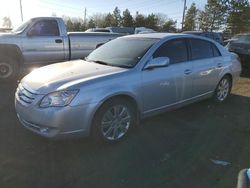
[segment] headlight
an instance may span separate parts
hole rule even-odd
[[[67,106],[73,99],[77,94],[79,90],[62,90],[64,91],[59,91],[47,94],[45,97],[44,96],[40,103],[40,107],[44,108],[51,107],[60,107]]]

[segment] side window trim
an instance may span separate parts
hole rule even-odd
[[[188,61],[192,61],[192,56],[191,45],[190,38],[187,38],[186,41],[188,53]]]
[[[152,58],[154,58],[154,55],[157,51],[159,49],[165,45],[168,45],[168,43],[175,41],[181,40],[185,43],[186,53],[187,54],[186,61],[182,61],[174,63],[170,63],[171,65],[181,63],[186,62],[190,60],[189,48],[188,45],[187,38],[174,38],[176,39],[171,39],[167,41],[166,41],[162,44],[161,44],[159,48],[155,50],[156,51],[152,54]]]
[[[33,28],[34,30],[34,26],[40,22],[51,22],[51,21],[56,23],[56,25],[57,35],[44,35],[36,34],[38,35],[33,35],[33,37],[59,37],[60,35],[60,31],[59,24],[57,20],[52,20],[48,19],[46,20],[39,20],[34,23],[29,29],[27,33],[31,32],[32,30]]]
[[[212,43],[209,41],[196,38],[189,38],[189,42],[190,56],[190,60],[192,61],[196,61],[205,59],[214,58],[215,57],[214,54],[214,50],[212,46]],[[193,59],[192,48],[192,43],[191,45],[192,41],[192,40],[203,41],[207,42],[208,43],[209,43],[210,48],[212,52],[213,57],[204,57],[206,58],[202,57],[204,58]]]
[[[210,42],[212,49],[214,57],[222,57],[220,56],[222,56],[220,51],[219,50],[216,45]],[[219,55],[217,56],[215,54],[215,52],[216,54],[215,49]]]

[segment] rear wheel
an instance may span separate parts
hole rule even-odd
[[[136,113],[135,109],[131,103],[126,100],[119,98],[108,101],[104,104],[100,108],[97,112],[94,119],[93,128],[93,133],[95,137],[101,139],[102,141],[109,142],[115,142],[119,141],[126,136],[131,128],[135,123],[136,117]]]
[[[218,84],[214,94],[214,100],[217,102],[222,102],[226,100],[230,94],[231,90],[232,84],[231,78],[229,76],[225,76],[220,80],[219,84]]]
[[[1,58],[0,61],[0,80],[3,81],[7,80],[11,80],[17,77],[18,67],[16,62],[14,62],[14,60],[10,58]]]

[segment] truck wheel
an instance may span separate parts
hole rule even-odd
[[[0,61],[0,80],[3,81],[7,80],[11,80],[17,77],[18,67],[16,62],[10,58],[1,58]]]
[[[116,98],[114,99],[109,101],[103,104],[99,109],[96,114],[94,118],[93,127],[93,133],[92,131],[93,136],[99,140],[106,142],[111,143],[119,141],[125,137],[128,133],[131,128],[135,125],[136,119],[136,114],[134,106],[129,102],[128,101],[121,98]]]

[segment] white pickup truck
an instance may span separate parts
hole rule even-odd
[[[64,22],[61,18],[55,17],[40,17],[31,19],[12,31],[11,33],[0,33],[0,80],[6,80],[15,78],[20,68],[25,65],[43,65],[58,62],[66,61],[74,59],[78,59],[86,57],[88,54],[99,46],[108,41],[123,35],[114,33],[97,33],[75,32],[67,32]]]

